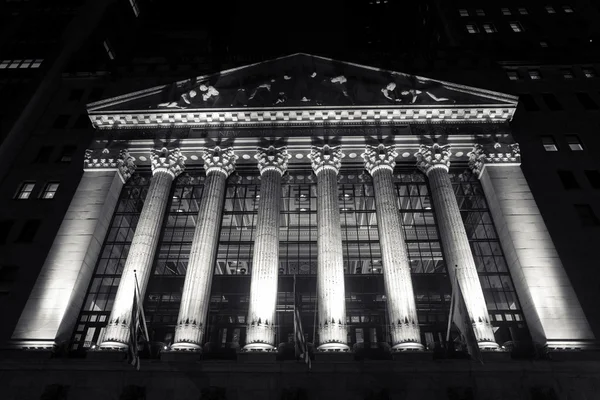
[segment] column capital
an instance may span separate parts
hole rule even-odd
[[[269,146],[268,148],[257,147],[257,152],[254,157],[258,162],[258,168],[261,174],[266,171],[271,170],[276,170],[282,175],[286,172],[288,165],[288,161],[291,157],[287,150],[286,146],[277,148],[273,146]]]
[[[377,146],[366,145],[365,152],[361,154],[361,155],[365,162],[365,169],[372,175],[376,170],[384,168],[393,171],[396,164],[396,158],[398,154],[394,145],[386,146],[382,143]]]
[[[487,146],[479,144],[475,144],[472,151],[467,154],[469,158],[469,167],[478,176],[480,176],[484,169],[485,165],[490,164],[520,164],[520,147],[518,143],[506,144],[494,143],[493,145]]]
[[[420,145],[419,149],[415,154],[417,161],[417,167],[427,175],[432,169],[439,168],[448,171],[450,166],[451,147],[449,144],[445,145],[440,145],[435,143],[432,145]]]
[[[166,172],[174,178],[183,172],[185,168],[185,161],[187,158],[181,152],[179,148],[169,149],[165,147],[161,149],[152,149],[150,157],[151,161],[151,166],[153,175],[160,171]]]
[[[311,161],[312,167],[316,175],[324,169],[331,169],[338,173],[341,167],[341,160],[345,155],[342,151],[340,146],[332,147],[328,145],[321,146],[323,147],[313,146],[312,145],[311,152],[308,157]]]
[[[128,149],[114,149],[105,148],[103,149],[86,149],[84,157],[84,170],[92,170],[117,169],[123,181],[126,182],[131,176],[136,169],[135,158],[130,155]]]
[[[234,154],[234,150],[233,147],[222,148],[216,145],[214,148],[203,148],[204,154],[203,152],[202,158],[204,162],[204,167],[207,174],[212,171],[223,173],[227,178],[235,169],[235,164],[238,156]]]

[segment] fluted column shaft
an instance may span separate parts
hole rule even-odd
[[[422,350],[415,300],[408,257],[404,235],[402,230],[397,198],[394,188],[392,170],[391,168],[379,168],[372,172],[375,197],[376,212],[380,244],[382,254],[383,274],[389,320],[391,325],[392,346],[394,350],[414,349]]]
[[[152,268],[154,257],[169,196],[171,185],[174,179],[183,169],[183,162],[185,158],[177,150],[169,152],[166,148],[153,155],[153,175],[151,179],[149,188],[132,241],[116,295],[113,307],[101,346],[103,348],[126,348],[130,333],[129,329],[135,289],[135,274],[139,285],[141,299],[143,299]],[[154,163],[154,157],[158,160]]]
[[[365,151],[362,156],[365,161],[365,168],[373,178],[377,222],[382,259],[384,283],[387,300],[387,310],[390,322],[393,351],[406,350],[422,350],[414,293],[413,289],[408,255],[398,207],[398,201],[393,180],[393,170],[396,164],[397,153],[394,146],[386,146],[382,144],[376,147],[367,145]]]
[[[443,168],[431,168],[427,174],[429,181],[432,199],[435,209],[441,240],[446,258],[447,267],[452,278],[458,282],[462,294],[464,298],[468,314],[473,326],[477,342],[487,347],[486,342],[495,342],[492,326],[489,321],[489,316],[482,289],[473,257],[458,205],[447,170]]]
[[[183,290],[175,334],[174,343],[171,348],[175,350],[186,350],[201,351],[209,304],[216,256],[219,239],[219,233],[222,217],[227,178],[234,169],[235,157],[231,148],[223,149],[217,148],[204,150],[204,166],[207,171],[202,198],[199,205],[198,213]]]
[[[190,252],[189,262],[183,289],[180,309],[175,334],[173,349],[190,349],[201,350],[203,335],[210,297],[214,268],[214,264],[219,238],[218,234],[221,222],[227,175],[218,171],[211,171],[206,177],[202,200],[200,204],[194,236]]]
[[[275,345],[275,328],[274,321],[277,296],[279,261],[279,221],[281,194],[281,172],[274,170],[267,170],[262,175],[259,204],[257,216],[256,235],[254,241],[253,260],[251,278],[248,326],[245,349],[272,349]]]
[[[277,148],[271,146],[267,148],[259,148],[255,157],[258,161],[258,167],[261,173],[260,199],[258,203],[256,233],[254,242],[247,333],[245,350],[252,351],[267,351],[275,349],[275,319],[278,285],[280,215],[282,191],[282,175],[286,172],[289,155],[285,147]]]
[[[343,155],[340,149],[326,146],[322,148],[313,148],[312,159],[313,168],[317,176],[317,234],[318,256],[317,279],[319,351],[348,351],[347,336],[344,273],[340,215],[339,208],[337,176]]]

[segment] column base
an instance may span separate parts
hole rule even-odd
[[[318,352],[349,352],[350,350],[349,346],[345,344],[341,343],[324,343],[326,344],[319,345],[317,349]]]
[[[128,348],[128,344],[120,342],[112,341],[106,341],[108,342],[104,342],[98,347],[100,347],[100,351],[104,350],[105,351],[115,350],[118,351],[126,350]]]
[[[276,350],[275,346],[265,343],[252,343],[245,345],[243,349],[243,352],[273,352]]]
[[[394,345],[392,348],[392,352],[403,352],[418,351],[422,351],[424,350],[424,346],[420,343],[414,342],[405,342],[407,343],[402,343]]]
[[[497,350],[499,349],[499,345],[497,343],[489,341],[481,341],[483,342],[478,342],[478,346],[480,350]]]
[[[171,345],[170,350],[176,352],[202,352],[202,346],[199,345],[195,343],[179,342],[180,343],[175,343]]]

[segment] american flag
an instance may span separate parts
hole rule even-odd
[[[128,347],[128,362],[138,370],[140,370],[140,360],[138,352],[138,333],[142,322],[144,331],[143,332],[146,342],[149,341],[146,323],[142,304],[140,300],[139,289],[136,274],[134,270],[135,284],[131,317],[131,322],[129,326],[130,331]]]
[[[296,290],[296,278],[294,275],[294,326],[295,346],[295,350],[296,358],[303,360],[307,364],[309,369],[311,369],[311,361],[308,350],[302,326],[301,316],[300,309],[301,299],[299,295]]]

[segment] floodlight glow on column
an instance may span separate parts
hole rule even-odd
[[[126,348],[128,344],[135,285],[135,273],[139,282],[141,299],[143,299],[151,271],[169,196],[172,182],[184,170],[186,158],[179,149],[171,149],[163,148],[159,150],[151,150],[151,158],[152,176],[148,193],[146,197],[129,251],[104,337],[100,348]]]
[[[409,260],[406,247],[405,239],[397,206],[398,202],[393,181],[393,172],[398,154],[393,146],[385,146],[381,144],[376,147],[367,145],[365,151],[362,156],[365,161],[365,168],[373,178],[376,212],[379,237],[382,254],[383,274],[392,342],[392,351],[413,350],[423,350],[418,322],[415,299],[412,283]]]
[[[172,350],[180,350],[201,351],[209,303],[219,238],[218,232],[221,224],[226,185],[226,180],[235,169],[235,163],[238,157],[234,153],[233,148],[221,148],[217,146],[211,149],[205,148],[202,156],[206,173],[206,178],[202,198],[199,205],[198,213],[182,295]]]
[[[341,166],[341,160],[344,156],[340,146],[332,147],[325,145],[321,147],[313,147],[309,155],[312,167],[317,177],[317,192],[318,256],[317,279],[319,351],[348,351],[345,300],[344,269],[343,264],[341,230],[338,194],[337,176]]]
[[[415,155],[417,159],[417,167],[427,175],[429,181],[432,199],[434,207],[447,267],[451,282],[458,282],[475,335],[479,348],[498,348],[494,336],[493,328],[489,319],[489,315],[476,267],[451,181],[448,173],[449,169],[451,152],[450,145],[440,145],[436,143],[430,146],[423,144]]]
[[[288,161],[291,157],[288,153],[286,147],[277,148],[271,146],[267,148],[258,148],[255,157],[258,161],[258,166],[261,176],[260,196],[257,213],[257,223],[254,244],[250,291],[249,310],[247,321],[246,344],[243,350],[250,351],[271,351],[275,349],[275,319],[278,285],[280,212],[282,192],[281,179],[287,169]]]

